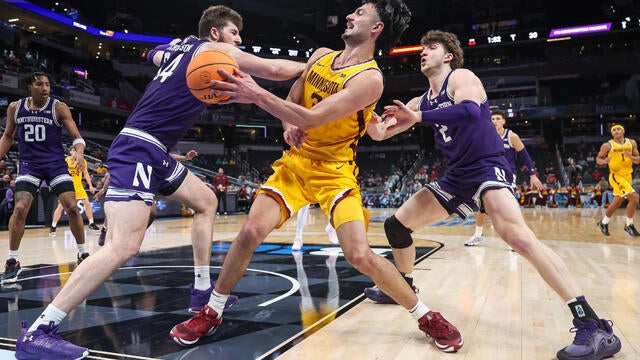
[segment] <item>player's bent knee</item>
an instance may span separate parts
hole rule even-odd
[[[412,230],[406,227],[393,215],[386,219],[384,225],[385,233],[390,244],[392,248],[401,249],[407,248],[413,244],[413,241],[411,236]]]

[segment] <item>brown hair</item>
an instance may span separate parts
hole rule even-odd
[[[436,43],[440,44],[444,47],[445,51],[452,54],[453,58],[450,63],[451,68],[454,69],[461,68],[465,62],[463,58],[464,54],[460,42],[455,34],[438,30],[430,30],[422,37],[420,43],[425,46],[431,43]]]
[[[506,116],[505,112],[504,112],[501,110],[493,110],[491,113],[492,117],[494,115],[502,116],[501,117],[506,120],[507,117]]]
[[[198,25],[198,34],[199,38],[203,39],[208,37],[212,28],[216,28],[221,32],[223,27],[226,26],[228,22],[230,22],[237,26],[239,30],[242,30],[243,24],[242,16],[234,10],[224,5],[217,5],[215,6],[211,6],[205,10],[203,12]]]

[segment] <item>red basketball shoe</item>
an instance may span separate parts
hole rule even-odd
[[[463,345],[463,340],[461,335],[457,328],[450,323],[438,312],[430,311],[423,316],[418,321],[420,330],[424,331],[428,337],[433,338],[435,344],[438,349],[444,352],[457,352]]]
[[[221,323],[222,317],[218,318],[218,313],[206,304],[197,314],[190,319],[183,322],[173,327],[169,335],[176,343],[182,346],[189,346],[194,344],[201,338],[205,336],[209,336],[213,334]]]

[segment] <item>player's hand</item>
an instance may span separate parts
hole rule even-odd
[[[89,188],[91,193],[91,194],[95,194],[95,189],[91,184]]]
[[[185,155],[185,160],[189,161],[198,156],[198,155],[197,151],[193,150],[189,150]]]
[[[259,98],[266,91],[257,84],[250,75],[238,69],[234,69],[234,73],[232,74],[222,69],[218,69],[218,73],[222,76],[224,80],[215,80],[211,81],[212,92],[216,96],[229,96],[228,100],[218,102],[218,104],[239,103],[255,103],[257,98]]]
[[[283,134],[284,139],[287,144],[293,147],[298,147],[298,149],[307,138],[308,134],[304,131],[295,126],[290,126]]]
[[[531,175],[530,178],[530,183],[531,187],[541,191],[545,188],[544,187],[542,183],[536,175]]]
[[[98,201],[100,197],[104,194],[104,190],[102,188],[101,190],[95,193],[94,196],[94,200]]]
[[[402,102],[398,100],[393,100],[395,105],[385,106],[382,118],[385,119],[385,122],[391,120],[395,118],[396,126],[405,126],[414,124],[420,122],[422,120],[420,111],[414,111],[410,109]]]
[[[84,172],[84,155],[83,153],[79,151],[74,151],[76,152],[72,155],[71,156],[72,162],[75,166],[75,169],[80,172]]]

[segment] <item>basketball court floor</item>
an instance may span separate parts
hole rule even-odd
[[[433,310],[440,312],[462,332],[465,346],[457,354],[445,354],[438,351],[404,309],[397,305],[376,305],[362,296],[362,288],[373,285],[369,278],[360,274],[343,259],[339,247],[330,244],[324,231],[327,219],[319,210],[312,208],[303,238],[305,245],[302,252],[291,252],[291,245],[295,230],[295,217],[270,235],[262,246],[257,249],[247,272],[234,291],[240,298],[239,304],[225,311],[223,324],[214,335],[189,348],[180,347],[167,337],[171,327],[188,318],[189,284],[193,281],[192,258],[190,243],[190,218],[157,220],[148,231],[141,252],[118,270],[111,278],[66,318],[61,327],[61,337],[91,349],[90,359],[443,359],[554,359],[556,351],[572,342],[571,315],[561,299],[548,287],[529,263],[506,246],[496,235],[488,221],[485,225],[486,242],[476,247],[462,246],[474,230],[473,220],[463,221],[456,217],[416,231],[413,237],[419,249],[414,281],[420,289],[419,297]],[[632,238],[623,231],[625,212],[619,211],[610,226],[611,237],[603,237],[595,223],[601,216],[602,209],[524,209],[525,218],[538,237],[561,256],[578,279],[589,301],[601,317],[611,319],[624,348],[614,359],[640,359],[640,254],[640,239]],[[75,242],[67,227],[59,227],[57,237],[48,237],[48,229],[27,229],[21,247],[20,259],[24,270],[15,284],[4,284],[0,292],[0,359],[12,359],[21,320],[32,321],[54,297],[75,267]],[[227,249],[247,215],[230,215],[218,217],[212,250],[212,277],[216,277]],[[391,257],[381,222],[394,211],[390,209],[372,209],[373,219],[368,234],[371,245],[381,256]],[[98,233],[87,231],[87,245],[92,252],[99,251],[97,244]],[[8,249],[7,232],[3,232],[0,253],[6,255]]]

